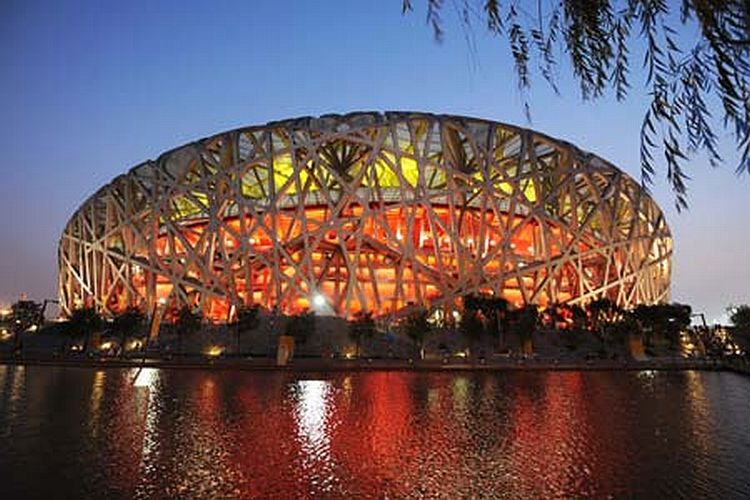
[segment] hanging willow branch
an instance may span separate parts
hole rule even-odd
[[[630,87],[631,53],[642,49],[650,102],[641,126],[641,178],[645,188],[653,184],[657,151],[662,153],[666,164],[666,176],[675,195],[675,204],[678,210],[687,208],[687,182],[690,178],[684,167],[690,157],[698,153],[706,154],[712,167],[723,161],[717,150],[716,116],[711,112],[711,105],[716,101],[721,117],[721,125],[732,134],[741,156],[735,172],[750,174],[750,0],[683,0],[680,4],[666,0],[573,0],[549,1],[451,0],[461,13],[460,22],[465,29],[470,26],[472,17],[493,36],[505,38],[513,61],[519,88],[524,93],[531,86],[534,68],[557,93],[555,74],[560,62],[555,54],[564,54],[577,80],[583,100],[598,99],[611,90],[619,101],[626,99]],[[446,3],[442,0],[427,0],[427,18],[437,40],[442,40],[444,33],[443,20],[440,15]],[[673,25],[697,27],[700,36],[690,44],[679,39]],[[402,0],[403,13],[413,11],[412,0]]]

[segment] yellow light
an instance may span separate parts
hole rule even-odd
[[[220,356],[223,352],[224,348],[222,346],[214,345],[215,346],[210,346],[204,353],[208,356],[215,357]]]
[[[345,345],[342,350],[342,354],[345,359],[352,359],[355,357],[356,351],[356,347],[353,345]]]
[[[7,316],[11,315],[12,311],[9,309],[1,309],[0,312],[0,316],[4,317]]]
[[[419,176],[419,168],[417,164],[416,160],[408,157],[401,157],[401,171],[404,178],[410,186],[414,187],[417,185]]]
[[[103,350],[107,350],[111,348],[112,347],[112,343],[110,342],[105,342],[100,345],[100,349]]]

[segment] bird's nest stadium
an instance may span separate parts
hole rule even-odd
[[[233,130],[187,144],[137,166],[97,191],[70,217],[59,243],[59,292],[63,313],[87,304],[110,316],[132,305],[150,313],[159,305],[198,308],[214,322],[231,321],[239,306],[256,305],[288,315],[318,307],[343,318],[367,310],[378,316],[399,317],[420,306],[448,310],[458,307],[465,294],[501,295],[512,304],[584,303],[604,296],[624,307],[669,300],[672,243],[669,228],[659,207],[635,180],[608,162],[567,143],[530,130],[481,119],[411,112],[361,113],[292,119]]]

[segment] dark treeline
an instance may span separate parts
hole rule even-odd
[[[468,356],[481,357],[497,354],[529,356],[547,349],[546,353],[595,354],[601,358],[632,354],[634,348],[647,356],[669,355],[685,351],[689,345],[690,354],[714,356],[747,352],[750,347],[750,306],[744,305],[729,308],[731,327],[691,326],[692,311],[690,306],[681,304],[640,305],[630,310],[623,309],[606,297],[583,304],[552,304],[543,308],[533,305],[515,307],[501,297],[469,294],[463,297],[458,310],[430,310],[414,306],[409,314],[394,322],[375,317],[371,312],[361,311],[348,321],[346,336],[354,345],[350,353],[355,357],[379,355],[371,346],[385,338],[389,342],[400,339],[412,345],[413,356],[421,358],[430,350],[448,355],[459,350]],[[105,345],[115,345],[117,354],[146,348],[153,318],[130,306],[113,318],[105,319],[92,307],[76,308],[65,321],[44,323],[44,305],[30,300],[19,300],[0,317],[4,343],[16,351],[23,349],[23,335],[41,332],[65,337],[64,350],[88,351],[101,345],[103,335],[110,339]],[[233,336],[234,353],[240,355],[267,350],[273,335],[289,335],[301,346],[316,336],[316,315],[309,311],[290,316],[270,313],[254,305],[237,308],[230,323],[221,327]],[[165,309],[161,315],[161,334],[176,339],[171,352],[182,355],[184,340],[196,334],[213,328],[199,312],[184,306],[180,309]],[[328,345],[326,350],[342,352],[344,346]],[[253,337],[248,334],[259,330],[267,332]],[[265,344],[258,350],[259,338]],[[445,340],[434,341],[441,334]]]

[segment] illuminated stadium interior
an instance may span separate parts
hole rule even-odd
[[[351,114],[295,119],[230,131],[177,148],[114,179],[85,202],[66,224],[59,247],[61,305],[66,312],[82,305],[93,305],[109,316],[133,304],[150,313],[160,302],[171,307],[192,306],[216,322],[231,320],[238,306],[256,305],[290,314],[313,308],[348,318],[362,309],[380,315],[401,315],[417,306],[455,308],[466,293],[501,295],[514,304],[582,303],[605,296],[625,307],[669,300],[671,236],[660,209],[632,178],[607,162],[566,143],[529,130],[474,118],[398,112]]]

